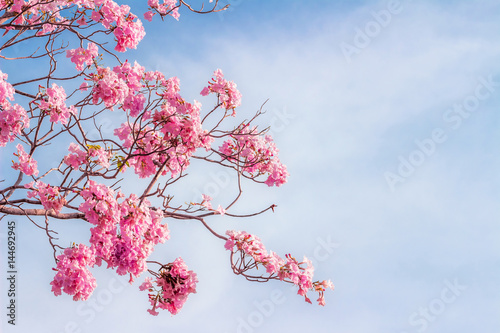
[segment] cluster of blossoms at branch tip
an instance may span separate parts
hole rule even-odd
[[[92,249],[83,244],[79,244],[78,246],[71,247],[64,250],[63,254],[57,256],[57,266],[54,270],[57,272],[53,280],[50,284],[52,285],[52,290],[56,296],[61,295],[61,291],[73,296],[73,300],[87,300],[90,296],[97,285],[95,279],[90,272],[88,267],[93,266],[95,262],[95,255]]]
[[[75,115],[76,111],[74,106],[67,107],[65,103],[66,101],[66,94],[64,88],[57,85],[53,83],[51,88],[42,89],[42,98],[39,104],[39,108],[50,116],[50,121],[55,123],[60,122],[66,125],[71,114]]]
[[[27,198],[33,198],[38,197],[43,207],[48,211],[52,210],[56,213],[60,212],[66,203],[66,199],[61,195],[59,187],[46,184],[41,181],[27,183],[25,187],[34,190],[27,193]],[[36,185],[36,188],[33,186]]]
[[[37,161],[32,158],[32,156],[28,155],[24,150],[23,146],[20,144],[16,145],[17,150],[17,154],[13,154],[18,157],[19,163],[17,163],[13,161],[13,165],[12,168],[16,170],[19,170],[25,174],[25,175],[30,176],[32,175],[37,176],[39,172],[37,168]]]
[[[235,116],[236,114],[235,108],[241,106],[241,93],[237,89],[237,85],[232,81],[227,81],[224,77],[222,70],[218,69],[213,73],[214,77],[209,81],[209,85],[203,88],[201,92],[201,96],[206,96],[211,93],[217,94],[219,101],[226,110],[233,110],[232,116]]]
[[[295,258],[287,254],[284,259],[280,257],[272,251],[268,253],[265,247],[259,238],[244,231],[240,231],[228,230],[225,234],[229,237],[225,244],[225,248],[232,252],[232,256],[235,252],[240,252],[242,256],[240,263],[233,264],[233,268],[239,274],[244,274],[248,269],[257,268],[259,264],[265,267],[270,279],[277,278],[282,281],[292,282],[299,287],[298,294],[305,297],[306,302],[311,303],[310,299],[306,296],[309,290],[318,292],[319,296],[317,300],[319,305],[325,306],[324,291],[328,288],[333,290],[334,286],[329,280],[312,282],[314,269],[311,261],[305,257],[302,262],[298,262]],[[254,263],[247,263],[244,257],[251,257]],[[264,279],[264,277],[254,277],[257,279]]]
[[[68,20],[61,15],[62,10],[74,6],[79,8],[78,13],[81,17],[75,22],[80,26],[88,25],[86,17],[88,16],[90,21],[100,22],[105,28],[113,32],[117,43],[115,50],[119,52],[123,52],[127,49],[135,49],[145,35],[145,32],[141,22],[135,15],[130,12],[130,7],[126,5],[119,5],[115,2],[111,0],[60,0],[44,1],[22,0],[0,0],[0,10],[4,10],[22,15],[15,15],[10,24],[32,26],[36,25],[41,26],[36,33],[39,37],[65,28],[63,27],[68,24]],[[7,26],[6,31],[13,29],[15,27]]]
[[[90,246],[96,252],[96,263],[99,267],[104,259],[108,268],[116,268],[118,275],[130,274],[130,280],[140,275],[147,268],[146,260],[153,251],[155,245],[165,242],[169,237],[168,224],[162,224],[163,213],[151,208],[148,200],[141,201],[133,194],[119,203],[117,199],[125,197],[122,193],[115,194],[113,190],[103,184],[99,184],[90,180],[85,188],[80,192],[80,196],[85,200],[78,208],[90,223],[95,225],[91,230]]]
[[[127,48],[130,49],[135,49],[140,41],[145,37],[145,31],[140,20],[135,15],[130,12],[130,7],[126,5],[119,5],[113,1],[109,0],[100,0],[103,4],[100,10],[93,10],[91,17],[95,22],[101,22],[106,29],[111,29],[116,39],[117,43],[115,50],[119,52],[125,52]]]
[[[161,102],[158,108],[143,113],[139,115],[131,110],[130,117],[140,116],[143,125],[124,123],[114,133],[123,143],[123,147],[130,149],[132,153],[127,162],[142,179],[160,172],[161,176],[170,172],[173,178],[190,164],[190,158],[198,148],[203,148],[208,151],[213,140],[206,130],[202,129],[200,116],[201,104],[196,101],[190,103],[184,100],[180,94],[180,86],[178,78],[174,77],[166,79],[155,72],[146,72],[144,76],[144,84],[154,87],[161,98]],[[127,75],[128,82],[132,76],[139,87],[140,76],[133,76],[130,71]]]
[[[153,315],[158,315],[157,309],[162,309],[167,310],[173,315],[178,313],[188,298],[189,294],[196,293],[197,274],[189,270],[183,259],[179,257],[172,263],[166,265],[162,265],[158,273],[150,270],[150,273],[154,275],[154,280],[150,277],[146,278],[144,283],[139,288],[141,291],[148,290],[149,301],[153,307],[147,311]]]
[[[70,59],[76,65],[76,69],[80,71],[84,70],[84,64],[88,66],[93,64],[94,60],[98,55],[98,48],[96,44],[92,43],[88,43],[87,49],[79,48],[66,51],[66,57]]]
[[[70,153],[64,157],[64,163],[70,166],[74,169],[78,169],[79,165],[86,164],[87,160],[87,153],[81,150],[79,146],[75,143],[71,143],[69,148],[68,149]]]
[[[214,212],[220,215],[225,215],[226,211],[220,204],[217,209],[213,209],[212,205],[211,203],[212,199],[210,196],[203,194],[202,195],[202,202],[197,205],[201,205],[199,206],[204,207],[209,210]]]
[[[150,10],[144,13],[144,18],[149,21],[152,21],[152,17],[158,13],[162,17],[169,15],[178,20],[180,16],[178,9],[179,5],[177,0],[164,0],[161,4],[159,0],[148,0],[148,5]]]
[[[23,129],[29,128],[29,118],[24,108],[17,104],[11,105],[10,101],[14,100],[15,90],[11,84],[7,82],[8,75],[4,73],[0,70],[0,147],[6,146],[7,143],[14,141],[17,135],[21,134]]]
[[[219,151],[223,154],[222,157],[228,161],[242,165],[242,170],[253,177],[257,177],[266,173],[268,176],[265,182],[268,186],[279,186],[286,183],[289,174],[284,164],[282,164],[278,157],[278,150],[270,135],[264,137],[259,133],[256,127],[251,128],[247,125],[242,125],[232,135],[232,139],[228,139],[219,147]]]

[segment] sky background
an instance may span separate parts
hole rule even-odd
[[[244,221],[217,216],[207,221],[221,234],[228,229],[244,230],[260,236],[269,251],[313,259],[316,279],[331,279],[337,289],[326,293],[326,307],[307,304],[287,285],[276,281],[263,284],[249,282],[232,274],[224,244],[196,222],[168,221],[172,239],[156,249],[153,258],[170,262],[180,255],[199,276],[198,288],[176,317],[165,311],[156,317],[149,316],[147,296],[138,290],[141,279],[129,286],[126,278],[101,268],[92,270],[99,284],[89,302],[73,302],[70,296],[53,297],[49,284],[53,276],[53,253],[44,234],[23,218],[13,217],[17,224],[18,308],[16,328],[6,324],[3,307],[2,332],[100,332],[151,332],[159,329],[189,332],[296,332],[309,331],[329,333],[499,332],[500,328],[500,196],[499,157],[500,127],[500,33],[500,1],[261,1],[239,0],[225,12],[202,16],[182,11],[180,20],[144,22],[147,34],[136,50],[120,55],[122,59],[136,60],[148,70],[157,70],[181,80],[181,92],[187,100],[200,100],[207,111],[215,101],[198,95],[217,67],[222,69],[227,79],[235,81],[244,98],[238,112],[241,119],[251,116],[267,100],[261,126],[274,125],[271,130],[290,175],[289,182],[278,189],[248,184],[235,213],[254,212],[275,202],[277,211]],[[194,163],[191,167],[192,180],[174,189],[180,202],[197,199],[198,194],[211,192],[214,204],[228,204],[235,192],[234,175]],[[52,224],[60,233],[62,245],[88,237],[88,227],[83,222],[65,221]],[[11,149],[2,147],[2,175],[8,175]],[[2,306],[7,301],[5,272],[2,268]],[[104,118],[103,129],[117,125],[115,118]],[[4,64],[2,70],[15,78],[14,68]],[[5,268],[6,246],[2,237],[2,263]],[[144,7],[137,6],[135,12],[142,13]]]

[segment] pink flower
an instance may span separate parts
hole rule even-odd
[[[61,291],[73,296],[73,300],[86,300],[89,298],[96,286],[96,281],[88,269],[88,266],[93,266],[95,263],[95,255],[93,251],[83,244],[79,244],[78,246],[65,249],[63,254],[57,256],[57,266],[55,269],[57,272],[53,280],[50,284],[52,285],[52,290],[56,296],[61,295]]]
[[[11,105],[9,101],[14,99],[15,90],[11,84],[6,81],[8,75],[4,73],[0,69],[0,143],[0,147],[5,146],[9,142],[14,141],[17,135],[21,134],[23,129],[29,128],[29,119],[25,110],[18,104]]]
[[[152,285],[152,281],[151,277],[146,277],[144,282],[139,286],[139,290],[141,290],[142,291],[151,289],[153,287]]]
[[[202,194],[202,206],[208,209],[212,209],[211,200],[213,199],[209,196],[204,194]]]
[[[282,164],[278,157],[278,150],[271,137],[267,136],[264,137],[257,134],[258,132],[257,128],[249,128],[249,126],[240,126],[232,136],[232,139],[225,140],[219,148],[222,158],[231,162],[243,164],[243,171],[252,174],[253,178],[267,174],[267,178],[265,182],[268,186],[279,186],[286,183],[289,174],[285,165]]]
[[[37,32],[36,35],[37,36],[41,36],[52,32],[55,30],[57,26],[49,23],[46,23],[42,25],[42,30]]]
[[[69,109],[65,104],[66,100],[66,94],[63,87],[58,86],[54,83],[51,88],[46,88],[45,94],[46,98],[41,101],[39,106],[41,110],[47,113],[50,117],[50,121],[55,123],[60,122],[66,125],[71,114],[76,114],[76,111],[72,105]]]
[[[71,62],[76,63],[76,69],[80,71],[84,70],[84,63],[88,66],[92,65],[94,60],[98,55],[98,48],[96,44],[92,43],[88,43],[87,49],[80,48],[76,49],[68,50],[66,52],[66,57],[71,58]]]
[[[144,17],[147,21],[151,22],[153,17],[156,14],[151,11],[146,11],[148,12],[144,13]]]
[[[80,211],[84,213],[87,220],[96,226],[91,231],[90,242],[97,255],[96,264],[100,266],[103,259],[107,264],[109,268],[115,268],[119,275],[130,274],[131,279],[140,275],[147,269],[146,261],[156,244],[165,242],[169,237],[169,232],[166,224],[161,223],[163,216],[162,212],[151,209],[149,201],[145,200],[139,206],[139,199],[133,194],[120,203],[116,200],[124,196],[120,193],[115,196],[114,191],[102,184],[98,184],[90,180],[85,188],[79,193],[85,201],[78,207]]]
[[[124,101],[129,92],[129,88],[124,80],[120,79],[117,74],[108,68],[98,67],[97,69],[97,73],[93,75],[93,80],[95,85],[92,91],[93,99],[93,104],[98,105],[100,100],[105,103],[106,108],[113,109],[113,106]]]
[[[268,254],[263,244],[259,238],[244,231],[227,230],[226,234],[228,238],[225,244],[225,248],[230,251],[232,256],[236,252],[241,252],[244,258],[252,259],[246,263],[244,259],[238,266],[233,267],[239,274],[243,274],[250,267],[256,267],[260,264],[264,266],[270,278],[276,278],[282,281],[290,282],[299,287],[298,294],[304,297],[306,302],[311,303],[311,301],[307,296],[307,292],[311,290],[319,292],[320,297],[318,301],[320,305],[324,305],[323,293],[327,287],[333,290],[333,286],[330,281],[312,282],[314,268],[311,261],[305,257],[301,263],[289,254],[286,255],[286,260],[280,258],[277,254],[272,251]]]
[[[228,81],[224,79],[224,75],[220,69],[218,69],[214,72],[214,76],[208,86],[203,88],[200,94],[204,96],[208,95],[209,93],[213,93],[217,94],[220,102],[224,108],[228,110],[233,109],[233,116],[235,116],[235,108],[241,106],[241,93],[237,89],[237,85],[232,81]]]
[[[82,17],[78,20],[76,22],[78,25],[83,26],[87,25],[86,19],[84,15],[82,15]]]
[[[6,146],[7,143],[14,141],[17,135],[21,134],[23,129],[29,128],[29,119],[25,110],[20,105],[16,104],[12,106],[7,102],[3,104],[3,110],[0,109],[0,146]]]
[[[86,163],[87,159],[87,153],[81,150],[79,146],[80,145],[74,144],[76,143],[71,143],[69,149],[68,149],[71,154],[66,155],[64,158],[64,163],[70,166],[74,169],[78,169],[79,166]]]
[[[36,182],[37,189],[31,192],[28,192],[28,197],[34,197],[38,196],[41,202],[43,207],[48,211],[53,210],[58,214],[62,209],[66,203],[65,198],[60,196],[59,187],[53,187],[44,183],[40,181]]]
[[[88,89],[88,83],[86,82],[84,82],[80,85],[79,89],[83,91],[87,91]]]
[[[148,5],[152,9],[159,13],[162,17],[166,15],[169,15],[178,20],[180,16],[178,9],[177,0],[163,0],[163,4],[162,2],[160,5],[159,0],[148,0]]]
[[[99,146],[89,146],[88,155],[88,157],[97,157],[97,160],[93,161],[94,162],[104,167],[105,168],[109,168],[110,166],[109,160],[112,156],[112,152],[111,151],[107,151],[103,148]]]
[[[159,271],[154,282],[158,289],[155,294],[152,293],[148,294],[152,308],[147,311],[153,315],[158,315],[157,309],[163,309],[169,311],[173,316],[179,312],[191,293],[196,293],[196,284],[198,280],[196,275],[193,271],[189,271],[187,266],[180,256],[172,263],[162,266]],[[146,289],[151,291],[152,285],[150,277],[147,281],[140,286],[140,290],[146,290],[145,283],[149,288]]]
[[[93,11],[91,15],[91,19],[97,22],[99,22],[100,21],[102,17],[100,13],[97,11]]]
[[[225,210],[220,204],[217,209],[214,211],[221,215],[224,215],[226,211]]]
[[[5,103],[7,99],[14,100],[13,96],[15,92],[15,90],[12,85],[7,82],[8,75],[4,73],[0,70],[0,104],[1,104]]]
[[[21,144],[16,145],[17,150],[17,154],[13,154],[17,156],[18,156],[19,162],[18,164],[14,162],[12,168],[16,170],[19,170],[28,176],[32,175],[36,176],[40,173],[39,172],[37,168],[37,161],[36,161],[29,155],[24,151],[24,149]]]

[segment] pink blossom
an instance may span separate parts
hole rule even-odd
[[[177,258],[174,262],[163,266],[159,269],[159,274],[155,274],[156,278],[154,282],[155,293],[151,293],[148,295],[152,308],[147,311],[153,315],[158,315],[157,309],[162,309],[167,310],[173,315],[177,314],[181,309],[191,293],[196,293],[196,284],[198,280],[196,275],[193,271],[189,271],[187,266],[181,258]],[[152,281],[147,279],[140,287],[140,290],[147,290],[153,288]]]
[[[17,135],[21,134],[23,129],[29,128],[29,119],[25,110],[20,105],[16,104],[12,106],[7,102],[2,105],[3,109],[4,110],[0,109],[0,146],[6,146],[7,142],[13,142]]]
[[[29,119],[24,108],[17,104],[11,105],[9,101],[14,99],[15,90],[11,84],[6,81],[8,75],[0,71],[0,146],[6,146],[7,142],[13,142],[17,135],[21,134],[23,129],[29,128]]]
[[[301,263],[289,254],[285,256],[286,260],[279,257],[276,253],[272,252],[268,253],[260,239],[256,236],[243,231],[227,230],[226,234],[228,238],[225,244],[225,248],[233,253],[239,251],[246,257],[252,258],[256,265],[260,264],[264,266],[270,278],[277,278],[282,281],[291,282],[299,287],[298,294],[304,297],[306,302],[311,303],[311,301],[307,296],[307,292],[311,290],[319,292],[320,297],[318,301],[320,305],[324,304],[323,293],[326,287],[334,288],[330,281],[313,281],[314,268],[311,261],[305,257]]]
[[[219,148],[222,158],[234,163],[242,164],[243,171],[248,173],[255,177],[262,175],[268,175],[265,183],[269,186],[285,184],[289,175],[285,165],[282,164],[278,157],[278,150],[271,137],[269,136],[262,137],[258,132],[257,128],[249,128],[249,126],[240,126],[232,136],[232,139],[225,140]]]
[[[152,278],[150,277],[146,277],[144,282],[139,286],[139,290],[141,290],[142,291],[151,289],[153,287],[152,282]]]
[[[61,295],[61,291],[73,296],[73,300],[86,300],[89,298],[96,286],[96,281],[88,269],[88,266],[93,266],[95,262],[95,255],[93,251],[83,244],[79,244],[78,246],[65,249],[63,254],[57,256],[57,266],[55,269],[57,272],[53,280],[50,284],[52,285],[52,290],[56,296]]]
[[[36,34],[36,36],[40,36],[53,32],[56,28],[58,26],[48,23],[46,23],[42,25],[42,30],[39,30]]]
[[[97,157],[97,160],[93,161],[94,162],[104,167],[105,168],[109,168],[110,164],[109,160],[112,156],[112,152],[108,151],[101,147],[97,145],[90,145],[88,151],[88,158]]]
[[[69,149],[67,150],[71,153],[64,157],[64,163],[70,166],[74,169],[76,169],[87,161],[87,153],[81,150],[79,146],[80,145],[74,144],[76,143],[71,143]]]
[[[151,22],[153,17],[156,13],[153,13],[152,11],[148,11],[144,13],[144,17],[147,21]]]
[[[204,194],[202,194],[202,206],[203,206],[208,209],[212,209],[211,200],[213,199],[209,196]]]
[[[79,206],[79,210],[84,213],[87,220],[96,226],[91,231],[90,242],[97,255],[96,264],[100,266],[103,259],[110,268],[116,268],[119,275],[130,274],[132,279],[140,275],[147,268],[146,261],[156,244],[165,242],[169,237],[167,225],[161,223],[163,216],[161,212],[149,208],[150,204],[146,199],[139,206],[139,199],[133,194],[120,203],[116,199],[122,196],[121,192],[115,196],[114,191],[102,184],[98,184],[91,180],[86,188],[79,193],[85,201]]]
[[[232,81],[228,81],[224,79],[224,75],[220,69],[218,69],[214,72],[214,76],[208,86],[203,88],[200,94],[204,96],[208,95],[210,93],[214,93],[218,95],[219,101],[225,109],[229,110],[232,109],[233,111],[233,116],[235,116],[235,108],[241,106],[241,93],[237,89],[237,85]]]
[[[16,145],[17,150],[17,154],[13,154],[17,156],[18,156],[19,162],[18,164],[14,162],[12,168],[16,170],[19,170],[28,176],[32,175],[37,176],[39,172],[37,168],[37,161],[33,159],[30,155],[26,154],[22,145],[20,144]]]
[[[177,0],[165,0],[160,4],[159,0],[148,0],[148,6],[150,6],[150,9],[155,10],[162,17],[166,15],[169,15],[178,20],[180,16],[178,9]],[[144,14],[146,19],[146,14],[147,14],[152,11],[149,11]]]
[[[92,65],[94,60],[98,55],[98,48],[96,44],[92,43],[88,43],[87,49],[79,48],[66,51],[66,57],[71,58],[71,62],[76,63],[76,69],[80,71],[84,70],[84,63],[88,66]]]
[[[86,19],[84,15],[82,15],[82,17],[78,20],[75,22],[80,26],[86,26],[87,24],[87,23]]]
[[[113,106],[124,101],[126,97],[129,93],[129,89],[126,82],[119,78],[117,74],[108,68],[98,67],[97,69],[97,73],[93,75],[93,80],[95,85],[92,91],[93,99],[93,104],[98,105],[100,99],[108,109],[113,109]]]
[[[80,85],[79,89],[83,91],[87,91],[88,89],[88,83],[86,82],[84,82]]]
[[[55,123],[60,122],[66,125],[71,114],[76,114],[76,111],[72,105],[69,109],[65,104],[66,100],[66,94],[63,87],[61,87],[53,83],[51,88],[46,88],[45,94],[46,98],[41,101],[39,105],[40,109],[50,115],[50,121]]]
[[[139,78],[145,75],[149,79],[161,79],[160,86],[162,90],[162,97],[164,101],[158,109],[153,110],[151,114],[145,113],[141,120],[149,120],[140,127],[136,125],[132,132],[132,124],[123,124],[114,132],[120,139],[126,141],[122,144],[128,148],[133,143],[133,154],[128,161],[130,165],[141,178],[149,177],[157,173],[158,167],[163,165],[162,176],[170,172],[173,178],[189,165],[191,157],[198,147],[209,150],[212,139],[206,131],[202,129],[200,115],[201,104],[196,101],[192,104],[185,101],[179,94],[179,81],[176,77],[166,80],[150,73],[146,74],[141,70],[130,71],[124,67],[120,70],[114,69],[119,75],[119,79],[126,79],[129,85],[134,87],[134,82],[139,82]],[[130,115],[135,117],[136,113],[131,110]],[[126,109],[125,103],[122,109]]]
[[[220,204],[217,209],[214,211],[221,215],[224,215],[226,211],[225,210]]]
[[[100,21],[102,17],[100,13],[97,11],[93,11],[91,15],[91,19],[94,21],[98,22]]]
[[[60,195],[59,188],[51,186],[40,181],[35,182],[37,188],[34,191],[28,192],[28,197],[33,198],[38,196],[42,205],[47,211],[52,210],[56,213],[60,212],[66,203],[65,197]]]
[[[8,99],[12,101],[14,98],[13,96],[15,92],[15,90],[12,85],[7,82],[8,75],[4,73],[0,70],[0,104],[6,103],[7,99]]]

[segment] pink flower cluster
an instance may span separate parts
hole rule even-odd
[[[50,115],[50,121],[55,123],[60,122],[66,125],[71,114],[75,115],[76,113],[74,106],[68,108],[65,103],[67,97],[63,87],[61,87],[53,83],[51,88],[46,88],[39,106],[40,109]]]
[[[233,253],[235,252],[235,248],[244,255],[252,258],[256,266],[260,264],[266,268],[266,272],[272,276],[276,276],[282,281],[292,282],[299,287],[298,294],[305,297],[306,302],[311,303],[310,299],[306,296],[309,290],[313,290],[319,293],[318,303],[321,305],[325,304],[323,292],[328,288],[333,290],[333,286],[330,281],[313,282],[313,276],[314,268],[311,261],[305,257],[303,261],[299,262],[289,254],[285,256],[286,260],[280,257],[272,251],[268,253],[265,247],[259,238],[244,231],[238,231],[230,230],[225,233],[229,237],[225,244],[225,248]]]
[[[119,193],[115,196],[114,191],[105,185],[89,180],[87,187],[80,192],[80,196],[85,200],[79,207],[89,222],[95,225],[91,230],[90,246],[96,252],[96,264],[100,266],[103,259],[107,264],[109,268],[116,268],[119,275],[130,273],[131,280],[141,274],[146,268],[146,260],[152,252],[155,245],[159,243],[164,243],[169,237],[169,232],[166,224],[161,224],[163,216],[162,212],[149,208],[150,204],[146,199],[141,204],[138,198],[132,194],[120,204],[117,199],[122,198],[123,194]]]
[[[84,70],[84,63],[88,66],[92,65],[94,60],[98,55],[98,48],[96,44],[92,43],[88,43],[87,49],[80,48],[69,50],[67,50],[66,55],[67,58],[71,58],[71,62],[76,63],[76,69],[80,71]]]
[[[175,77],[166,80],[152,72],[145,74],[144,79],[148,85],[151,80],[155,79],[155,89],[161,91],[160,95],[163,100],[161,106],[155,110],[141,114],[143,124],[141,128],[136,124],[133,128],[130,123],[123,123],[114,133],[123,143],[123,147],[132,149],[132,157],[128,160],[130,165],[141,178],[148,177],[155,174],[160,166],[165,165],[160,174],[164,175],[170,172],[173,178],[189,165],[189,159],[199,147],[209,150],[212,139],[206,131],[202,129],[200,117],[201,104],[196,101],[192,104],[185,101],[180,94],[179,80]],[[131,111],[131,116],[136,115]]]
[[[37,188],[27,194],[28,198],[38,197],[43,206],[47,211],[52,210],[56,213],[60,212],[66,203],[66,199],[61,195],[59,191],[59,187],[51,186],[40,181],[35,182]],[[33,187],[30,182],[29,187]]]
[[[112,31],[116,39],[117,43],[115,50],[119,52],[123,52],[127,49],[135,49],[137,45],[145,36],[145,32],[141,22],[135,15],[130,12],[130,7],[126,5],[119,5],[115,2],[111,0],[60,0],[46,1],[20,0],[8,1],[2,0],[0,3],[0,9],[6,9],[10,7],[9,11],[22,14],[15,17],[11,24],[20,25],[31,25],[43,23],[42,29],[37,32],[38,37],[52,32],[57,29],[61,29],[59,23],[67,23],[67,19],[62,16],[61,14],[65,8],[69,8],[75,5],[80,8],[85,8],[80,13],[87,15],[85,9],[91,10],[91,19],[97,22],[101,22],[104,27]],[[80,25],[88,25],[83,16],[76,22]],[[51,19],[47,21],[47,17]]]
[[[177,0],[163,0],[163,3],[160,4],[159,0],[148,0],[148,5],[150,10],[145,13],[144,18],[149,21],[152,21],[152,17],[157,13],[162,17],[169,15],[178,20],[180,16],[178,9],[179,5]]]
[[[214,72],[214,76],[207,87],[204,87],[202,91],[201,90],[201,95],[206,96],[211,93],[217,94],[219,101],[226,110],[233,109],[233,116],[237,115],[235,114],[235,108],[241,106],[241,93],[237,89],[237,85],[232,81],[227,81],[224,77],[222,70],[218,69]]]
[[[123,102],[129,91],[128,87],[125,81],[119,79],[117,74],[108,68],[98,67],[97,73],[92,75],[92,79],[95,83],[92,93],[93,97],[93,104],[97,105],[101,100],[107,108],[112,110],[114,105]]]
[[[0,70],[0,104],[2,105],[7,102],[7,99],[13,100],[14,99],[13,95],[15,94],[15,90],[11,84],[7,82],[8,75]]]
[[[88,145],[88,160],[100,165],[105,168],[109,168],[110,164],[109,159],[113,157],[111,156],[113,155],[111,151],[108,151],[102,147],[98,145]],[[91,158],[96,158],[95,160],[91,160]]]
[[[64,163],[70,166],[74,169],[77,169],[80,165],[85,164],[86,164],[87,160],[87,154],[84,150],[83,152],[78,145],[74,143],[71,143],[69,148],[68,149],[70,153],[64,157]]]
[[[88,151],[86,152],[81,150],[79,146],[75,143],[71,143],[68,149],[70,153],[64,157],[64,163],[70,166],[74,169],[77,169],[80,165],[85,164],[92,162],[100,165],[105,168],[110,168],[110,161],[108,161],[112,158],[113,152],[109,151],[98,145],[87,145]]]
[[[109,0],[102,0],[98,1],[95,1],[98,7],[98,3],[102,3],[102,7],[99,9],[95,8],[95,9],[91,16],[92,20],[99,22],[107,29],[113,30],[117,43],[115,50],[119,52],[125,52],[127,48],[130,49],[135,49],[138,44],[143,38],[145,35],[145,31],[140,20],[135,15],[130,12],[130,7],[126,5],[119,5],[113,1]]]
[[[249,173],[253,178],[265,174],[269,175],[265,183],[269,186],[285,184],[289,175],[285,165],[282,164],[278,157],[278,150],[270,135],[263,136],[259,135],[256,128],[249,129],[249,126],[243,126],[236,130],[231,139],[226,140],[218,149],[223,155],[223,159],[236,163],[243,163],[243,171]]]
[[[92,92],[93,98],[93,104],[98,104],[101,100],[108,109],[112,110],[114,105],[122,104],[122,108],[126,111],[130,111],[131,116],[137,116],[143,109],[145,98],[143,94],[139,93],[142,86],[141,81],[144,74],[144,67],[140,66],[136,61],[132,67],[127,61],[123,65],[114,67],[112,71],[108,68],[98,67],[96,73],[91,76],[94,83],[94,87]]]
[[[29,119],[25,110],[18,104],[11,105],[9,101],[14,99],[15,90],[11,84],[7,82],[8,75],[4,73],[0,70],[0,147],[5,146],[9,142],[14,141],[17,135],[21,134],[22,130],[29,127]]]
[[[97,285],[95,279],[90,272],[88,268],[89,266],[93,266],[95,262],[95,257],[93,251],[84,244],[79,244],[79,245],[65,249],[63,254],[57,256],[57,266],[55,269],[57,272],[53,280],[50,284],[52,285],[52,290],[56,296],[61,295],[61,291],[73,296],[73,300],[87,300],[90,296]]]
[[[112,69],[117,74],[119,79],[126,83],[128,91],[122,103],[123,103],[122,107],[124,111],[129,111],[132,117],[136,117],[139,113],[143,111],[146,100],[145,95],[139,92],[142,87],[141,81],[145,73],[144,67],[135,62],[133,66],[127,61],[121,66],[117,66]]]
[[[17,150],[17,154],[13,155],[18,156],[19,162],[20,163],[17,163],[13,162],[13,164],[12,168],[16,170],[19,170],[25,174],[25,175],[30,176],[32,175],[37,176],[39,172],[37,168],[37,161],[32,158],[32,156],[28,155],[24,150],[23,146],[20,144],[16,145]]]
[[[174,262],[161,267],[158,274],[153,272],[156,278],[154,281],[155,286],[153,286],[153,282],[150,277],[146,278],[144,283],[138,288],[142,291],[147,289],[150,293],[148,295],[152,308],[147,311],[154,316],[158,315],[157,309],[162,309],[167,310],[173,315],[178,313],[188,298],[189,294],[196,293],[197,276],[194,272],[189,270],[183,259],[179,257]]]

